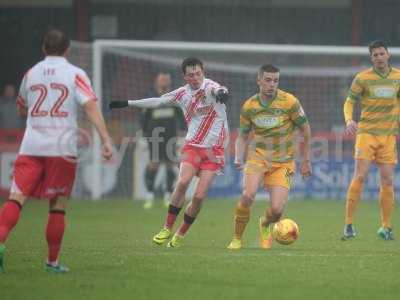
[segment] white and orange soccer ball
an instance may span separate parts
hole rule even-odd
[[[289,219],[283,219],[278,222],[274,224],[272,232],[272,234],[275,240],[279,243],[285,245],[287,245],[291,244],[297,240],[299,236],[299,228],[297,224],[293,220]]]

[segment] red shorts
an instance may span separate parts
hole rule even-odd
[[[71,193],[75,178],[76,170],[76,161],[68,161],[67,158],[61,157],[46,157],[22,155],[18,155],[14,165],[13,178],[11,193],[15,193],[22,194],[27,197],[32,196],[31,197],[52,199],[58,196],[62,196],[69,197]]]
[[[205,148],[192,146],[192,145],[187,144],[182,148],[181,155],[181,162],[187,162],[193,165],[194,169],[216,171],[221,170],[224,166],[224,148],[220,147]]]

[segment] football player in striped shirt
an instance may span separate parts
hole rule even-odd
[[[205,77],[203,63],[198,58],[190,57],[183,60],[181,67],[186,85],[159,97],[136,100],[114,101],[110,103],[110,108],[120,108],[131,106],[142,108],[153,108],[163,106],[177,106],[182,110],[188,129],[185,139],[185,144],[182,149],[179,175],[176,186],[173,192],[164,225],[160,232],[153,237],[153,242],[159,245],[166,243],[168,247],[178,247],[182,245],[184,236],[200,211],[201,205],[207,194],[208,189],[217,173],[221,171],[224,165],[224,149],[228,141],[228,127],[225,103],[228,97],[228,90],[219,84]],[[183,222],[172,237],[172,229],[184,203],[186,192],[192,180],[197,175],[198,180],[192,200],[185,210]],[[152,137],[153,144],[157,137]]]
[[[376,163],[380,176],[380,186],[379,201],[381,209],[381,226],[378,230],[378,236],[385,240],[393,240],[393,234],[391,226],[391,218],[394,206],[394,170],[397,163],[397,153],[396,136],[399,130],[399,114],[400,70],[392,67],[389,63],[390,56],[386,43],[382,41],[375,41],[369,45],[369,50],[372,67],[357,74],[353,81],[344,105],[344,116],[346,124],[346,133],[351,136],[356,135],[354,158],[355,158],[355,168],[353,177],[347,192],[344,235],[342,240],[347,240],[355,237],[356,233],[353,221],[353,217],[362,192],[364,182],[372,163]],[[361,114],[358,124],[353,118],[353,107],[357,101],[361,106]]]
[[[282,215],[287,201],[292,178],[295,171],[294,150],[294,131],[299,129],[304,139],[303,155],[300,167],[301,174],[306,177],[311,175],[310,152],[310,127],[302,106],[296,97],[285,91],[278,89],[280,76],[279,69],[272,65],[262,65],[259,70],[257,78],[257,83],[259,87],[259,92],[245,101],[242,107],[240,117],[240,128],[235,151],[235,163],[239,169],[244,165],[243,188],[242,195],[236,206],[234,221],[234,236],[227,249],[238,250],[242,248],[242,236],[250,217],[250,208],[261,183],[269,193],[270,199],[270,207],[266,209],[265,215],[259,218],[260,242],[261,249],[270,249],[272,245],[272,239],[271,230],[272,224],[278,221]]]

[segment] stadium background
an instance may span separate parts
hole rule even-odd
[[[231,43],[245,43],[289,45],[294,49],[299,45],[364,46],[373,39],[383,38],[393,47],[400,46],[399,37],[400,27],[393,21],[400,6],[398,1],[327,0],[321,1],[268,0],[240,1],[208,0],[197,1],[125,0],[114,1],[100,0],[69,0],[47,1],[1,0],[0,5],[0,32],[4,42],[0,50],[0,61],[3,70],[0,74],[0,88],[10,83],[18,87],[24,72],[42,57],[40,50],[40,36],[48,27],[55,26],[66,30],[74,42],[68,58],[93,76],[92,43],[95,39],[107,39]],[[282,68],[281,88],[296,94],[302,102],[310,120],[315,140],[314,175],[307,183],[296,177],[292,198],[342,199],[353,168],[351,156],[352,141],[337,142],[342,133],[342,103],[354,73],[368,65],[367,51],[364,55],[315,55],[271,53],[252,54],[228,51],[217,54],[211,51],[200,50],[189,52],[205,60],[208,75],[229,87],[233,93],[229,107],[229,117],[233,139],[238,125],[238,114],[241,102],[256,91],[254,79],[258,64],[271,61]],[[128,47],[106,49],[102,58],[102,109],[119,150],[124,138],[135,136],[140,127],[134,110],[111,113],[105,108],[111,99],[142,98],[151,86],[154,75],[160,68],[172,73],[175,88],[181,84],[180,73],[177,62],[189,53],[184,51],[164,51],[159,49],[141,50]],[[102,170],[102,190],[99,195],[104,198],[133,198],[138,194],[141,156],[135,158],[143,149],[129,144],[119,169],[106,164]],[[0,143],[1,177],[1,189],[3,197],[10,185],[10,172],[23,131],[19,125],[9,129],[1,125]],[[210,192],[210,197],[232,197],[240,192],[240,174],[232,169],[229,157],[225,176],[218,179]],[[91,196],[92,160],[86,159],[81,163],[73,196],[80,198]],[[377,192],[376,173],[372,171],[366,185],[365,198],[374,198]],[[3,106],[2,118],[13,116],[12,106]],[[90,148],[84,142],[81,151],[83,157],[90,157]],[[322,142],[328,144],[328,153],[318,148]],[[392,60],[395,66],[399,59],[396,55]],[[396,188],[400,185],[397,175]]]

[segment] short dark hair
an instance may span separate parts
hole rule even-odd
[[[49,29],[45,34],[43,37],[42,46],[44,51],[46,55],[49,55],[62,56],[70,46],[70,41],[66,34],[62,31],[57,29]]]
[[[262,65],[259,69],[259,70],[258,74],[261,75],[265,72],[270,73],[279,73],[280,71],[280,69],[271,64],[266,64]]]
[[[382,40],[376,40],[372,42],[369,45],[369,51],[371,55],[373,49],[379,48],[382,47],[387,51],[388,51],[388,47],[386,42]]]
[[[181,67],[183,74],[187,73],[186,72],[186,67],[189,66],[193,66],[193,67],[197,65],[201,67],[202,71],[204,69],[203,64],[203,62],[199,59],[195,57],[188,57],[183,60]]]

